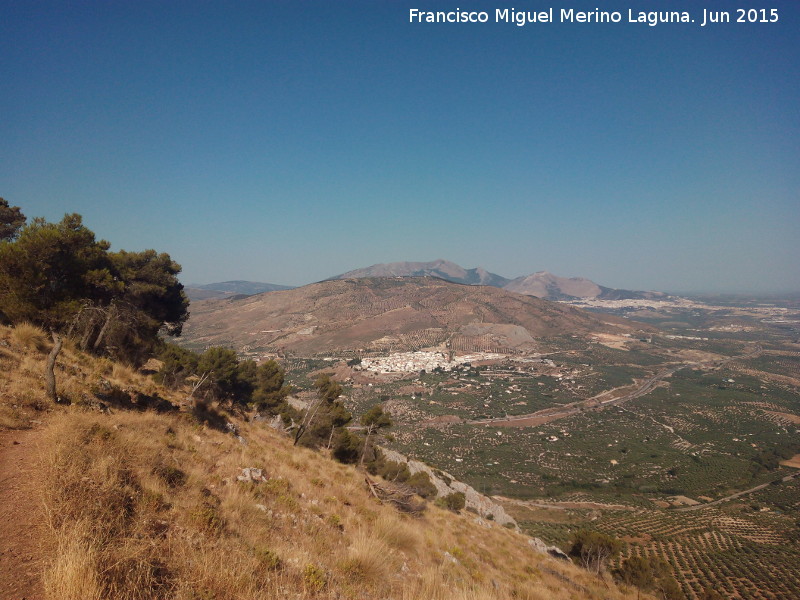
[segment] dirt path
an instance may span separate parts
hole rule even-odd
[[[596,400],[602,393],[587,400],[580,400],[556,407],[549,408],[523,415],[461,421],[467,424],[474,425],[486,425],[510,427],[530,427],[577,414],[583,409],[601,409],[619,405],[629,400],[635,399],[648,394],[656,388],[660,381],[683,369],[697,367],[706,368],[722,366],[733,361],[751,358],[758,356],[764,351],[759,344],[746,354],[718,359],[708,362],[689,362],[665,365],[656,373],[642,381],[635,381],[634,386],[621,386],[625,388],[633,388],[633,390],[620,396],[602,401]]]
[[[675,509],[676,512],[680,512],[693,511],[720,504],[724,502],[744,496],[763,489],[772,484],[771,481],[740,492],[735,493],[720,499],[710,502]],[[800,476],[800,470],[798,472],[785,476],[780,481],[783,483],[791,481],[791,480]]]
[[[493,498],[504,503],[508,503],[527,508],[531,507],[562,511],[570,509],[616,510],[622,510],[633,511],[637,509],[633,506],[617,504],[608,504],[588,501],[582,502],[572,502],[568,501],[560,502],[541,502],[526,500],[521,500],[500,496],[493,496]]]
[[[44,594],[41,581],[42,555],[40,542],[45,527],[41,513],[41,505],[36,494],[34,460],[36,449],[35,443],[37,438],[35,430],[0,430],[0,600],[44,600]]]

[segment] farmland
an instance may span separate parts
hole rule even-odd
[[[800,520],[800,480],[791,478],[798,470],[779,462],[800,452],[800,349],[796,324],[774,323],[729,307],[722,310],[650,318],[662,330],[643,336],[568,336],[540,338],[544,352],[456,365],[451,369],[379,375],[360,369],[352,355],[289,359],[289,378],[302,385],[315,373],[330,371],[345,383],[346,404],[356,414],[379,402],[395,417],[386,445],[451,473],[483,492],[500,498],[528,533],[565,548],[577,528],[597,529],[625,541],[624,555],[658,555],[668,561],[688,598],[695,598],[707,585],[732,598],[771,600],[800,597]],[[762,485],[760,489],[723,503],[711,503]],[[497,346],[469,347],[470,351],[498,351]]]

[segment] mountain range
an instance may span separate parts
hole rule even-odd
[[[430,276],[461,284],[474,285],[484,285],[501,288],[518,293],[550,300],[586,299],[617,300],[624,299],[666,297],[665,293],[646,291],[635,291],[605,287],[584,278],[564,278],[545,271],[541,271],[525,276],[512,279],[487,271],[481,267],[466,269],[452,262],[441,259],[429,262],[399,262],[373,265],[368,267],[351,271],[335,276],[329,279],[348,279],[370,277],[411,277]]]
[[[305,355],[337,351],[380,350],[414,350],[446,344],[450,349],[467,352],[482,351],[507,353],[541,351],[541,339],[568,333],[576,336],[601,332],[628,333],[646,326],[613,316],[594,313],[493,287],[464,285],[429,276],[417,277],[381,277],[329,280],[297,288],[250,296],[210,300],[195,304],[183,331],[182,342],[191,347],[228,346],[244,351],[285,351]]]
[[[664,298],[668,295],[661,292],[628,290],[605,287],[584,278],[563,278],[544,270],[512,279],[487,271],[481,267],[466,269],[450,261],[438,259],[430,262],[400,262],[376,264],[330,277],[324,281],[381,277],[433,277],[460,284],[491,286],[526,295],[552,300],[598,299],[603,300],[644,299]],[[246,281],[229,281],[200,285],[190,284],[185,287],[190,300],[200,300],[258,294],[269,291],[294,289],[290,286]]]
[[[466,269],[452,262],[441,259],[429,262],[399,262],[383,264],[376,264],[369,267],[353,270],[329,279],[349,279],[373,277],[414,277],[431,276],[457,283],[472,285],[485,285],[502,288],[512,281],[507,278],[489,272],[480,267],[471,269]]]

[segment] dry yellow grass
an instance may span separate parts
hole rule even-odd
[[[58,362],[59,388],[67,390],[75,403],[69,407],[47,406],[48,415],[28,409],[47,422],[39,436],[42,503],[45,507],[52,545],[44,579],[47,600],[255,600],[280,598],[422,600],[525,600],[632,599],[637,595],[617,589],[574,566],[532,552],[525,536],[493,524],[479,525],[470,514],[458,515],[430,506],[421,518],[410,518],[377,501],[367,492],[361,473],[307,449],[292,446],[291,441],[259,422],[236,421],[246,445],[228,433],[200,425],[191,414],[118,410],[102,412],[75,398],[91,397],[94,388],[125,383],[128,389],[157,394],[176,403],[183,395],[164,390],[139,373],[87,356],[68,346]],[[6,408],[10,394],[19,400],[26,389],[29,402],[43,397],[41,376],[31,355],[0,355],[0,367],[8,367],[0,384],[0,409]],[[260,467],[269,479],[262,483],[246,483],[236,480],[244,467]],[[25,427],[27,413],[8,418]],[[10,330],[0,327],[0,340],[9,340]]]
[[[95,549],[87,541],[88,534],[85,530],[85,523],[80,522],[59,531],[54,559],[50,567],[45,573],[44,582],[45,591],[49,597],[58,597],[67,600],[102,600],[103,596],[101,588],[98,582],[98,572]]]
[[[376,520],[373,527],[374,535],[385,541],[386,544],[392,548],[408,553],[413,553],[416,549],[422,545],[422,537],[418,529],[414,525],[411,517],[405,515],[383,512]]]
[[[42,461],[46,464],[45,501],[60,551],[48,571],[48,580],[81,589],[99,589],[100,597],[138,600],[170,598],[264,599],[278,597],[496,600],[514,598],[565,600],[571,598],[623,599],[628,596],[575,567],[532,553],[524,536],[498,526],[479,527],[468,515],[457,515],[431,507],[421,519],[410,519],[377,502],[367,493],[359,473],[308,450],[292,447],[290,441],[257,423],[240,423],[246,446],[226,433],[199,426],[186,414],[162,415],[121,411],[110,415],[88,412],[70,412],[57,416],[42,435]],[[261,468],[270,477],[266,483],[242,483],[235,478],[245,466]],[[63,594],[49,592],[49,599],[69,597]],[[70,555],[79,551],[85,558]]]
[[[381,536],[376,531],[367,529],[359,529],[351,537],[351,542],[347,550],[346,558],[340,562],[338,566],[344,574],[357,581],[372,584],[377,584],[396,569],[395,557]]]
[[[44,368],[50,343],[45,333],[35,326],[24,324],[13,328],[0,325],[0,428],[29,428],[31,424],[42,420],[45,413],[62,410],[61,406],[52,404],[46,397],[44,389]],[[147,395],[160,397],[177,404],[185,395],[160,387],[150,378],[126,366],[116,364],[107,359],[95,357],[78,351],[71,340],[66,339],[56,364],[57,393],[67,404],[90,405],[100,401],[95,394],[99,389],[106,389],[110,386],[122,390],[133,390]]]
[[[44,352],[49,350],[48,336],[43,330],[36,326],[29,323],[20,323],[11,330],[11,341],[18,347],[27,351]]]

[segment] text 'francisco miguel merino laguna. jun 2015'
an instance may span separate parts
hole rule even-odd
[[[531,24],[565,23],[570,24],[641,24],[653,27],[663,24],[693,24],[704,26],[721,24],[752,23],[768,24],[778,22],[780,18],[778,8],[764,7],[755,8],[751,7],[720,11],[716,10],[700,9],[696,11],[643,11],[631,9],[624,11],[605,11],[597,9],[590,11],[581,11],[569,8],[522,11],[511,8],[497,8],[487,11],[462,11],[459,7],[449,11],[431,11],[414,8],[409,10],[409,22],[421,24],[443,23],[462,24],[495,22],[512,24],[520,27]]]

